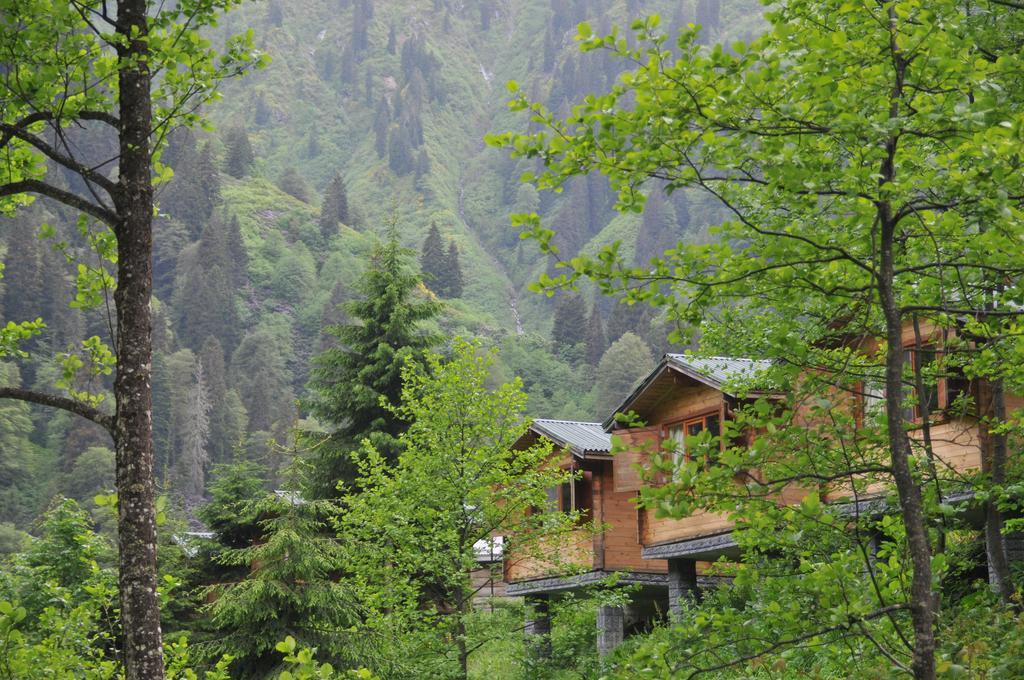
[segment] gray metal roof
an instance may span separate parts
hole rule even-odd
[[[534,419],[530,428],[539,434],[550,439],[559,445],[570,449],[575,455],[584,456],[588,453],[601,454],[608,454],[611,450],[611,443],[610,436],[605,432],[602,423],[546,419]]]
[[[736,385],[742,385],[749,388],[744,394],[751,397],[767,396],[776,394],[777,390],[759,380],[762,374],[772,366],[771,360],[761,360],[733,357],[699,357],[682,354],[669,353],[664,355],[658,366],[647,375],[621,404],[602,424],[603,429],[610,430],[615,422],[615,413],[626,413],[643,392],[647,390],[656,379],[669,369],[674,370],[721,391],[731,394],[730,387]]]
[[[759,375],[768,370],[773,363],[769,360],[757,360],[745,358],[729,357],[698,357],[681,354],[670,353],[665,355],[670,366],[689,374],[696,373],[693,377],[698,378],[702,377],[720,387],[733,383],[741,383],[757,379]]]

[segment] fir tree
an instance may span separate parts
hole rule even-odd
[[[408,126],[402,125],[395,128],[388,143],[388,158],[390,170],[399,176],[403,176],[413,170],[415,164]]]
[[[401,368],[408,359],[420,357],[436,341],[420,325],[435,316],[439,309],[436,303],[414,299],[414,292],[421,280],[408,269],[406,252],[392,235],[389,241],[379,246],[358,285],[362,297],[342,306],[354,322],[324,329],[338,340],[338,344],[328,348],[314,358],[305,406],[317,418],[334,430],[318,448],[311,493],[319,497],[328,497],[337,494],[337,482],[353,482],[355,474],[349,454],[366,437],[390,461],[395,461],[399,451],[398,436],[408,427],[386,405],[396,405],[401,395]]]
[[[384,158],[388,151],[388,142],[391,117],[389,104],[386,97],[382,97],[376,109],[373,127],[375,138],[375,148],[379,158]]]
[[[564,355],[568,349],[585,340],[586,316],[585,306],[579,295],[575,293],[558,296],[555,302],[554,321],[552,331],[552,343],[555,352]]]
[[[585,358],[588,365],[596,367],[600,361],[607,347],[607,340],[598,305],[595,301],[591,309],[591,312],[587,320],[585,341],[586,345],[586,351]]]
[[[271,110],[262,92],[256,96],[254,106],[254,123],[259,127],[265,126],[271,122]]]
[[[364,95],[365,99],[365,105],[368,107],[372,107],[374,98],[374,72],[372,67],[367,66],[365,73],[364,83],[365,91]]]
[[[340,82],[345,86],[352,86],[357,84],[357,59],[351,45],[344,49],[341,59]]]
[[[373,5],[372,0],[355,0],[352,29],[352,39],[351,44],[354,51],[357,54],[364,52],[369,49],[369,38],[368,34],[369,24],[373,16]]]
[[[181,455],[179,459],[180,475],[187,508],[195,507],[202,498],[205,491],[206,468],[210,460],[208,446],[210,435],[210,414],[212,406],[201,360],[196,360],[192,384],[189,389],[185,411],[185,427]]]
[[[441,296],[441,283],[446,263],[446,257],[441,236],[436,224],[432,222],[428,234],[423,243],[419,261],[425,284]]]
[[[675,210],[672,203],[667,200],[663,192],[654,190],[650,195],[646,204],[636,242],[634,263],[640,266],[648,265],[652,258],[662,259],[666,250],[674,247],[677,243],[681,234]]]
[[[179,310],[179,339],[183,345],[197,350],[209,335],[218,338],[223,346],[229,350],[234,348],[237,339],[240,323],[234,297],[237,278],[235,271],[236,264],[231,258],[229,238],[231,230],[225,228],[222,220],[213,220],[205,228],[198,243],[184,251],[179,261],[174,299],[174,307]]]
[[[351,602],[335,576],[342,566],[341,547],[329,527],[329,518],[337,512],[335,507],[323,501],[297,501],[293,492],[286,495],[266,494],[262,499],[243,506],[245,515],[259,518],[260,538],[251,546],[223,551],[217,558],[221,563],[241,570],[259,564],[245,579],[227,586],[212,586],[209,591],[215,598],[209,608],[212,622],[219,635],[208,645],[213,659],[227,652],[236,658],[232,669],[246,677],[269,677],[280,657],[274,646],[290,635],[301,645],[317,647],[319,660],[336,659],[343,647],[337,633],[355,622]]]
[[[386,49],[389,54],[393,55],[397,55],[397,42],[396,27],[393,22],[389,25],[389,29]]]
[[[237,289],[243,288],[248,282],[248,256],[242,237],[240,224],[236,215],[232,215],[227,222],[225,236],[227,257],[226,266],[229,271],[233,285]]]
[[[350,220],[346,185],[340,173],[336,173],[326,188],[324,193],[319,221],[320,232],[325,241],[329,241],[337,232],[339,224],[350,225]]]
[[[248,135],[245,129],[239,125],[226,130],[224,137],[224,143],[226,148],[225,171],[233,177],[241,178],[247,175],[255,159]]]
[[[458,250],[454,241],[450,242],[445,262],[446,262],[444,275],[445,285],[445,292],[444,296],[448,298],[458,298],[462,296],[463,292],[463,277],[459,259]]]

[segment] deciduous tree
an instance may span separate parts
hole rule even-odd
[[[247,40],[230,40],[220,60],[200,33],[222,11],[237,3],[232,0],[199,0],[155,7],[145,0],[120,0],[113,2],[29,3],[14,1],[3,3],[0,42],[4,47],[4,66],[0,75],[0,144],[7,160],[0,171],[0,207],[7,213],[41,195],[80,213],[79,227],[100,256],[101,266],[81,266],[77,304],[97,304],[111,291],[114,315],[109,346],[97,337],[84,341],[81,351],[98,374],[114,372],[114,413],[102,409],[99,395],[77,392],[63,397],[8,385],[0,389],[0,397],[19,399],[68,410],[104,426],[114,439],[117,461],[121,613],[125,635],[125,673],[130,680],[163,678],[162,648],[157,593],[150,388],[153,182],[164,175],[154,160],[171,128],[197,122],[196,108],[215,96],[215,83],[222,77],[246,70],[257,54]],[[67,137],[71,127],[85,127],[89,136],[114,141],[118,152],[115,160],[83,157]],[[41,324],[18,319],[0,331],[0,353],[17,353],[17,340],[41,330]],[[66,189],[47,172],[49,168],[66,170],[81,181]]]
[[[830,379],[820,382],[818,399],[836,399],[835,392],[856,393],[856,385],[875,380],[885,389],[883,439],[852,421],[845,423],[858,451],[886,453],[869,467],[892,488],[899,519],[892,545],[905,546],[903,578],[911,585],[897,597],[879,594],[872,610],[862,602],[843,614],[857,621],[879,620],[889,627],[888,648],[865,625],[856,628],[880,646],[888,661],[922,679],[936,677],[937,591],[950,560],[941,534],[930,530],[947,509],[943,490],[950,481],[937,462],[925,415],[920,436],[911,438],[907,402],[912,391],[916,413],[930,410],[926,396],[949,365],[963,365],[968,374],[989,380],[1017,374],[1005,360],[1016,352],[1017,311],[1008,302],[1021,294],[1020,206],[1024,192],[1017,141],[1021,132],[1021,61],[1005,47],[1020,36],[1020,15],[1013,3],[991,3],[977,13],[954,1],[857,3],[787,0],[769,14],[770,31],[748,45],[703,50],[694,31],[683,32],[675,59],[652,18],[635,24],[642,44],[635,49],[580,27],[585,49],[606,49],[642,64],[608,93],[589,99],[565,121],[556,121],[541,107],[518,100],[557,133],[500,139],[522,155],[542,157],[549,169],[537,181],[549,189],[593,169],[605,173],[619,192],[620,209],[640,208],[642,184],[654,178],[672,189],[694,188],[725,204],[730,219],[719,228],[723,243],[672,249],[652,267],[630,268],[612,245],[597,257],[566,261],[571,274],[544,280],[550,286],[570,285],[580,276],[592,276],[608,290],[627,290],[632,299],[667,306],[672,319],[701,328],[706,348],[768,357]],[[905,363],[904,331],[918,324],[937,329],[943,346],[940,369],[922,370],[921,362]],[[713,492],[700,493],[705,476],[693,475],[667,505],[718,510]],[[780,636],[767,650],[796,644],[829,625],[806,616],[791,637]],[[794,481],[821,473],[796,447],[786,451],[806,465],[790,472]],[[548,251],[552,235],[529,215],[520,220]],[[838,459],[819,483],[851,478],[855,470]],[[850,348],[850,338],[878,339],[878,352]],[[905,632],[892,608],[909,612],[909,631]],[[700,11],[713,19],[717,3],[706,2]],[[986,475],[971,482],[986,491]],[[992,361],[978,362],[987,347]],[[839,408],[819,414],[838,418]],[[923,351],[920,333],[912,349]]]

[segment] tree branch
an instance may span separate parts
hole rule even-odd
[[[12,399],[42,405],[67,411],[91,421],[101,426],[112,436],[115,430],[115,417],[102,412],[95,408],[74,399],[13,387],[0,387],[0,399]]]
[[[6,140],[12,137],[16,138],[30,145],[49,158],[60,165],[80,175],[85,181],[94,183],[102,188],[110,194],[116,192],[116,184],[104,175],[66,155],[61,153],[51,145],[33,134],[28,132],[18,125],[12,125],[0,123],[0,130],[3,134],[2,140]]]
[[[73,193],[55,187],[39,180],[28,179],[0,185],[0,197],[16,195],[26,193],[34,193],[51,198],[82,212],[91,215],[113,227],[117,225],[117,215],[110,209],[93,203]]]

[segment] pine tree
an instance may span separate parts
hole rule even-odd
[[[588,365],[595,367],[597,366],[607,348],[607,340],[598,305],[596,301],[592,306],[590,314],[587,321],[585,341],[586,345],[586,351],[585,358]]]
[[[226,264],[233,284],[236,289],[242,289],[248,282],[248,255],[242,237],[240,224],[236,215],[232,215],[228,221],[225,234],[227,258]]]
[[[179,259],[173,307],[179,311],[178,340],[187,347],[198,349],[209,336],[217,337],[227,352],[233,349],[237,341],[240,324],[234,293],[238,276],[236,272],[237,265],[231,256],[229,239],[231,228],[226,229],[222,220],[217,219],[210,222],[204,230],[198,243],[184,251]]]
[[[344,180],[340,173],[336,173],[324,191],[319,222],[320,231],[325,241],[329,241],[337,232],[339,224],[350,225],[347,190]]]
[[[408,126],[400,125],[393,130],[388,145],[388,160],[390,169],[398,176],[403,176],[407,174],[413,169],[415,164]]]
[[[391,461],[395,461],[399,451],[398,435],[408,427],[383,404],[397,405],[401,391],[401,368],[408,359],[420,357],[436,340],[422,330],[421,324],[435,316],[440,308],[436,303],[414,299],[414,293],[421,280],[409,270],[407,263],[408,252],[400,246],[393,233],[389,240],[376,249],[370,265],[359,281],[358,289],[363,297],[342,305],[353,321],[347,324],[329,327],[325,331],[337,339],[339,344],[327,348],[313,359],[307,397],[303,403],[310,413],[334,431],[317,449],[311,493],[319,498],[336,495],[338,481],[352,482],[356,476],[348,454],[366,437]]]
[[[386,97],[382,97],[376,109],[373,127],[375,136],[375,148],[379,158],[384,158],[388,151],[388,142],[391,117],[389,104]]]
[[[428,234],[423,243],[419,261],[424,281],[428,287],[441,297],[442,295],[444,269],[446,265],[446,256],[441,236],[436,223],[432,222]]]
[[[212,407],[201,361],[196,361],[192,383],[188,392],[185,413],[185,424],[181,455],[179,459],[180,475],[187,508],[194,508],[202,498],[205,492],[206,468],[210,459],[208,448],[210,436],[210,415]]]
[[[389,54],[393,55],[397,55],[397,42],[396,27],[393,21],[389,26],[387,45],[386,49]]]
[[[463,277],[459,259],[458,250],[454,241],[451,241],[447,252],[444,278],[445,282],[445,292],[444,296],[448,298],[460,298],[463,293]]]
[[[374,72],[372,67],[368,66],[365,72],[364,84],[365,90],[364,99],[366,107],[372,107],[374,98]]]
[[[255,159],[252,147],[246,130],[239,125],[226,130],[224,137],[224,143],[226,148],[225,171],[233,177],[241,178],[247,175]]]
[[[342,567],[341,547],[328,525],[337,508],[323,501],[297,501],[292,493],[286,495],[266,494],[259,500],[242,506],[246,516],[259,518],[260,536],[252,546],[223,551],[217,558],[222,563],[243,570],[258,564],[244,579],[227,586],[212,586],[209,593],[215,597],[209,609],[212,623],[219,634],[208,644],[212,659],[228,652],[235,658],[231,669],[243,677],[270,677],[280,658],[275,645],[290,635],[302,646],[316,646],[319,660],[337,659],[344,647],[339,640],[339,632],[355,623],[351,600],[335,576]]]
[[[580,296],[575,293],[568,293],[558,297],[555,302],[554,321],[552,331],[552,342],[555,353],[563,354],[568,349],[584,340],[586,324],[586,313],[585,306]]]

